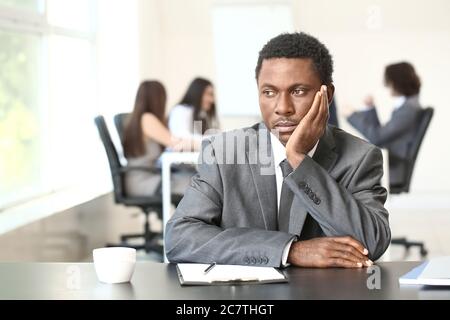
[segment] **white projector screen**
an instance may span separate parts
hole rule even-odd
[[[256,66],[259,51],[269,39],[281,33],[293,31],[292,8],[290,4],[257,4],[253,5],[227,4],[221,4],[213,7],[213,25],[216,71],[216,90],[219,115],[228,116],[260,116],[257,91],[254,71]]]

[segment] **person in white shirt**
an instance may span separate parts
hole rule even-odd
[[[172,134],[176,137],[189,137],[192,139],[199,141],[202,139],[202,135],[209,129],[219,129],[219,124],[217,119],[213,84],[209,80],[202,78],[196,78],[190,84],[187,91],[179,104],[172,109],[169,115],[169,128]]]

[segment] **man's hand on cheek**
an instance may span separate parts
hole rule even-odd
[[[313,103],[309,111],[299,124],[290,137],[286,145],[286,153],[287,159],[293,169],[297,168],[303,160],[305,156],[315,145],[320,138],[324,134],[329,115],[328,110],[328,98],[326,86],[322,86],[320,91],[316,93]]]

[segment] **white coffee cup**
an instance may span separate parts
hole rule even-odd
[[[112,247],[108,248],[99,248],[93,250],[93,257],[95,269],[99,281],[106,283],[122,283],[130,281],[134,272],[136,259],[136,250],[132,248],[122,247]]]

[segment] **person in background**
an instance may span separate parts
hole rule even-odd
[[[187,91],[179,104],[177,105],[171,110],[169,118],[169,128],[172,134],[177,137],[190,137],[198,141],[202,140],[202,135],[209,129],[219,129],[219,124],[217,119],[213,85],[209,80],[202,78],[195,78],[189,86]],[[201,123],[201,131],[194,130],[194,123],[198,121]]]
[[[143,81],[140,86],[137,93],[134,109],[124,129],[124,139],[123,144],[124,150],[124,154],[128,161],[128,166],[149,167],[156,167],[158,159],[165,148],[172,149],[176,151],[189,151],[200,148],[197,143],[189,139],[183,139],[175,137],[170,133],[166,126],[165,110],[166,102],[166,92],[164,87],[159,81]],[[160,192],[161,178],[159,174],[152,173],[141,170],[127,172],[125,179],[125,189],[128,194],[134,196],[144,196],[153,195],[157,192]],[[192,173],[185,175],[181,172],[173,175],[173,183],[172,192],[178,194],[182,194],[189,183]]]
[[[384,77],[385,86],[389,89],[391,94],[394,98],[394,109],[390,121],[381,126],[377,113],[373,97],[368,95],[364,102],[364,110],[352,113],[348,118],[348,122],[364,135],[373,144],[388,150],[389,154],[389,162],[390,186],[402,183],[406,168],[405,158],[408,152],[408,148],[414,139],[420,119],[419,118],[421,107],[419,101],[419,97],[421,82],[412,65],[406,61],[394,64],[388,65],[385,70]]]

